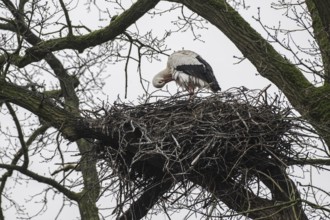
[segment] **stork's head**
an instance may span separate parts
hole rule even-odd
[[[166,68],[166,69],[162,71],[155,75],[152,82],[154,87],[158,88],[162,88],[165,84],[173,80],[172,75],[169,70],[169,69]]]

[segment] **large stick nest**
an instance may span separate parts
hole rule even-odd
[[[221,176],[225,179],[229,178],[234,179],[247,170],[252,171],[274,166],[285,167],[286,162],[296,156],[287,137],[293,126],[293,122],[287,118],[291,111],[287,108],[281,108],[277,99],[270,99],[265,91],[248,92],[240,90],[235,90],[204,97],[196,97],[189,100],[187,96],[181,97],[172,97],[153,102],[136,105],[121,103],[115,103],[109,112],[104,122],[112,128],[114,133],[119,134],[119,149],[115,149],[111,146],[102,146],[100,157],[107,160],[112,169],[130,181],[146,181],[156,177],[160,170],[180,180],[183,175]]]

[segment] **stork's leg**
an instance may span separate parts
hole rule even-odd
[[[188,90],[189,94],[189,100],[193,99],[195,94],[194,89],[194,87],[189,86]]]

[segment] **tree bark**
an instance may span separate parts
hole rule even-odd
[[[319,0],[312,0],[313,1],[315,5],[323,25],[324,29],[328,34],[329,40],[330,38],[330,16],[329,11],[330,7],[330,3],[329,1]],[[310,0],[307,0],[306,2],[307,4]]]
[[[100,194],[100,181],[97,170],[96,165],[96,160],[94,155],[89,153],[93,150],[93,145],[87,142],[86,139],[80,139],[76,141],[79,151],[82,156],[79,164],[81,169],[83,180],[84,185],[83,191],[79,193],[81,199],[77,200],[82,220],[99,220],[99,211],[96,205],[96,203]]]
[[[329,13],[330,3],[329,1],[317,0],[306,0],[306,4],[311,16],[312,20],[313,31],[315,39],[318,43],[321,54],[324,67],[324,78],[326,84],[330,83],[330,59],[329,61],[330,53],[330,17]]]

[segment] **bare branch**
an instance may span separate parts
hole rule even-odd
[[[6,102],[6,107],[7,107],[9,111],[12,116],[15,123],[18,134],[18,138],[20,142],[22,151],[23,153],[24,158],[22,168],[27,169],[28,165],[29,165],[29,161],[28,148],[24,140],[24,137],[21,126],[14,110],[10,104]]]
[[[44,125],[42,126],[33,132],[33,133],[30,137],[26,142],[26,145],[28,148],[37,137],[45,132],[49,127],[48,125]],[[13,171],[12,169],[8,169],[8,171],[1,176],[0,181],[1,179],[0,190],[0,194],[3,195],[3,194],[7,180],[13,173]],[[11,162],[11,165],[16,165],[23,154],[23,152],[22,147],[14,156],[14,157]],[[0,209],[0,218],[3,217],[3,211],[4,210]],[[0,196],[0,207],[2,207],[2,196]]]
[[[13,170],[18,171],[23,174],[27,176],[32,178],[32,179],[42,183],[48,184],[56,189],[60,192],[61,192],[70,199],[76,201],[80,198],[79,194],[73,192],[69,190],[64,186],[63,186],[54,180],[46,177],[33,172],[20,166],[4,164],[0,164],[0,168],[1,168],[9,170]]]
[[[26,55],[22,57],[15,55],[12,56],[12,63],[21,68],[33,62],[39,61],[45,57],[48,53],[65,49],[72,49],[77,50],[82,53],[86,48],[95,46],[114,39],[118,35],[123,33],[126,29],[128,27],[156,5],[160,0],[140,0],[131,6],[131,8],[124,12],[119,16],[108,26],[104,28],[85,35],[79,36],[70,36],[41,42],[37,45],[26,50]],[[0,64],[4,62],[4,57],[0,57]]]
[[[60,2],[61,7],[64,13],[68,28],[68,37],[73,36],[72,26],[68,11],[64,2],[62,1],[64,0],[59,0]]]

